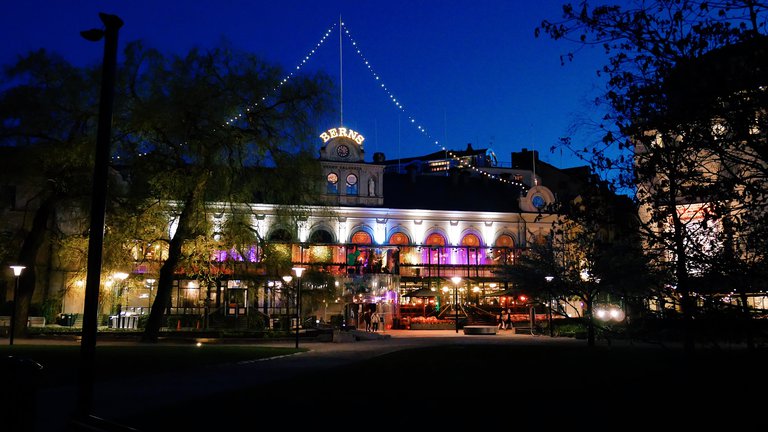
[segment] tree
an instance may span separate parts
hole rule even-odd
[[[602,172],[617,171],[616,184],[637,191],[636,198],[643,217],[644,240],[651,251],[671,266],[669,283],[679,300],[685,326],[685,348],[692,353],[695,337],[693,323],[696,306],[692,275],[708,272],[721,246],[717,239],[724,219],[734,216],[733,203],[750,202],[752,216],[758,218],[765,204],[765,170],[764,133],[748,133],[756,129],[745,126],[762,120],[764,93],[755,74],[729,75],[733,61],[724,68],[706,69],[699,61],[714,52],[757,39],[765,24],[766,3],[752,0],[705,1],[683,0],[631,3],[625,8],[613,5],[590,7],[587,1],[563,6],[563,19],[556,22],[545,20],[536,30],[537,35],[544,33],[557,40],[571,40],[579,46],[594,45],[603,47],[608,61],[597,74],[607,77],[607,87],[598,104],[604,105],[606,114],[599,123],[603,139],[580,148],[566,139],[562,144],[574,150]],[[734,69],[749,70],[743,66]]]
[[[549,302],[553,296],[560,301],[568,302],[575,301],[583,304],[583,316],[587,329],[587,343],[594,347],[596,335],[594,308],[597,302],[609,296],[623,298],[625,310],[630,299],[647,293],[651,281],[645,276],[650,274],[637,232],[636,210],[630,199],[622,195],[615,195],[605,182],[587,183],[573,200],[550,205],[546,210],[557,215],[550,233],[544,242],[534,243],[524,252],[518,263],[506,271],[515,284],[542,302]],[[628,282],[626,275],[629,270],[639,275]],[[552,277],[552,281],[546,281],[546,277]]]
[[[96,114],[95,109],[98,105],[98,74],[95,68],[76,68],[57,55],[40,50],[20,57],[16,64],[4,67],[3,77],[8,86],[0,94],[0,142],[6,155],[0,175],[4,184],[15,185],[17,201],[21,201],[21,208],[3,208],[3,219],[13,222],[20,213],[16,225],[10,254],[3,259],[27,266],[20,279],[19,297],[16,301],[16,336],[23,336],[35,288],[39,285],[40,272],[52,257],[47,254],[49,242],[60,242],[72,235],[83,235],[82,225],[73,222],[69,216],[87,208],[93,148],[95,144]],[[71,212],[60,212],[66,206]]]
[[[317,167],[307,146],[316,121],[325,113],[330,85],[323,75],[308,77],[299,75],[283,82],[280,69],[267,64],[253,56],[223,46],[207,51],[193,50],[183,57],[163,55],[136,42],[127,47],[121,92],[125,97],[121,118],[116,122],[120,131],[122,154],[131,169],[134,195],[130,205],[137,209],[138,217],[165,215],[165,223],[137,224],[154,230],[154,238],[165,243],[165,256],[159,271],[158,289],[142,340],[156,342],[164,311],[169,303],[175,271],[191,256],[187,248],[196,240],[213,234],[211,215],[225,211],[232,215],[244,212],[247,203],[262,202],[296,205],[306,203],[315,189]],[[247,230],[221,234],[235,248],[234,240],[258,242],[257,235],[244,224],[231,224]],[[149,238],[142,234],[136,238]]]

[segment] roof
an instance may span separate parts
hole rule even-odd
[[[472,176],[468,173],[455,170],[444,176],[385,173],[384,178],[384,207],[399,209],[418,209],[503,212],[520,212],[518,201],[521,192],[518,186],[483,177]]]

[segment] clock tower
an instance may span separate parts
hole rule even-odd
[[[364,157],[363,143],[365,139],[364,135],[355,130],[343,127],[337,127],[326,130],[319,136],[323,144],[320,150],[320,161],[324,177],[322,195],[327,203],[331,204],[357,206],[383,206],[383,166],[365,162]]]

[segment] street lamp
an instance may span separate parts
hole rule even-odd
[[[9,340],[9,345],[13,345],[14,336],[15,328],[16,312],[18,300],[19,278],[22,272],[25,268],[25,266],[14,265],[9,267],[14,271],[15,281],[13,299],[13,303],[12,307],[11,316]]]
[[[298,350],[299,346],[299,330],[301,315],[301,277],[305,269],[306,268],[300,267],[295,267],[292,269],[296,275],[298,282],[297,293],[296,320],[297,318],[295,335],[296,337],[295,346]]]
[[[458,312],[458,286],[462,279],[461,277],[457,276],[453,276],[451,279],[454,284],[454,296],[455,318],[455,330],[457,334],[459,331],[459,326],[458,321],[459,323]]]
[[[285,291],[284,289],[286,300],[285,298],[286,315],[286,319],[290,320],[289,319],[289,306],[288,297],[289,287],[293,277],[289,275],[286,275],[282,277],[282,278],[284,282]],[[288,328],[290,328],[290,326],[288,323]]]
[[[549,333],[550,337],[554,337],[553,329],[552,324],[552,298],[551,289],[549,289],[549,284],[554,280],[554,276],[544,276],[547,283],[548,301],[549,302],[547,310],[548,312],[548,325]]]
[[[98,14],[105,28],[88,30],[80,33],[86,39],[94,42],[105,39],[102,67],[98,121],[92,185],[88,247],[87,273],[84,304],[81,346],[81,359],[79,367],[76,412],[77,417],[83,418],[90,414],[93,398],[93,372],[95,364],[95,352],[98,323],[99,289],[101,278],[102,255],[104,235],[107,188],[109,170],[112,114],[116,73],[118,32],[124,22],[117,16],[104,13]]]

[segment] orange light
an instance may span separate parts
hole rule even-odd
[[[518,298],[522,301],[525,302],[527,299],[527,297],[523,295],[522,295]]]

